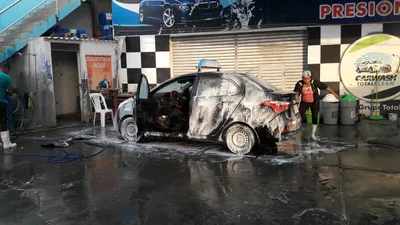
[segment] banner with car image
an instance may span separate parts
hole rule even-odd
[[[117,36],[145,34],[186,33],[209,31],[225,31],[243,29],[256,29],[274,26],[332,24],[351,24],[373,22],[379,22],[400,21],[400,1],[396,0],[349,1],[341,0],[311,0],[307,1],[289,0],[284,1],[278,0],[159,0],[113,0],[112,4],[114,28]]]
[[[372,34],[364,37],[358,40],[348,47],[342,57],[342,60],[340,66],[340,74],[342,82],[346,89],[352,94],[360,99],[365,101],[378,100],[378,102],[382,102],[394,99],[400,95],[400,39],[394,36],[385,34]]]

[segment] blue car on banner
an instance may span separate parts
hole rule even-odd
[[[223,7],[220,0],[179,0],[181,1],[173,0],[141,0],[139,7],[139,11],[140,23],[145,24],[160,24],[167,28],[171,28],[179,24],[195,24],[203,22],[215,22],[219,23],[222,22],[223,16]]]

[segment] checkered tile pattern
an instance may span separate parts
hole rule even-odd
[[[340,70],[339,65],[343,54],[349,46],[360,38],[367,35],[375,33],[383,33],[400,36],[400,23],[390,23],[386,24],[373,24],[351,25],[340,25],[326,26],[308,27],[308,68],[312,73],[314,77],[328,84],[332,89],[338,93],[343,94],[346,90],[340,81]]]
[[[125,42],[121,56],[121,68],[119,76],[120,82],[124,92],[135,92],[141,75],[142,74],[146,75],[151,88],[162,82],[170,78],[170,63],[169,40],[169,36],[164,36],[145,35],[147,36],[126,37]]]

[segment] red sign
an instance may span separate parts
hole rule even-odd
[[[111,56],[87,55],[86,58],[88,75],[89,77],[89,86],[91,90],[97,89],[96,88],[102,80],[106,79],[109,83],[109,87],[113,87],[112,82],[112,69]]]
[[[333,19],[345,19],[354,18],[375,17],[376,15],[383,16],[381,17],[396,15],[394,16],[400,15],[400,0],[395,0],[393,3],[389,1],[383,1],[377,2],[373,1],[367,2],[349,3],[343,4],[332,4],[330,5],[326,4],[320,5],[319,10],[319,19],[322,20],[326,19],[329,15]]]

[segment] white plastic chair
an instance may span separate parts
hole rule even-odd
[[[95,110],[95,111],[93,114],[93,125],[95,125],[95,121],[97,113],[100,113],[101,121],[101,127],[105,127],[105,117],[107,113],[111,113],[111,114],[113,118],[113,113],[112,109],[108,109],[106,104],[105,99],[103,95],[99,93],[91,93],[90,96],[92,104]],[[102,108],[102,104],[104,108],[103,110]]]

